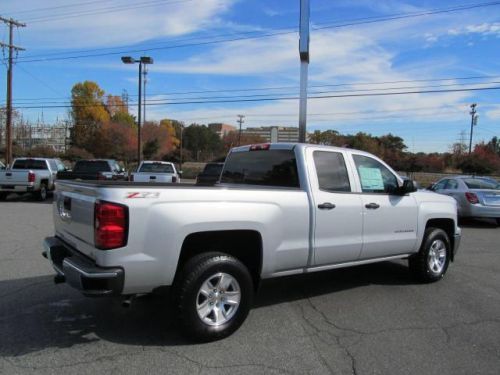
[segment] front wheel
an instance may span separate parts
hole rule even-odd
[[[195,256],[187,262],[175,283],[175,289],[177,313],[185,331],[189,336],[198,341],[212,341],[226,337],[239,328],[246,318],[252,305],[254,291],[252,278],[246,266],[235,258],[226,254],[213,252]]]
[[[434,282],[440,280],[446,272],[450,261],[451,247],[449,238],[444,230],[436,228],[427,228],[425,232],[423,242],[419,252],[411,257],[409,259],[409,268],[413,275],[419,280],[423,282]]]

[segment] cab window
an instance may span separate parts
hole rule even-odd
[[[350,192],[351,190],[348,174],[343,155],[339,152],[315,151],[313,154],[318,180],[319,189],[330,192]]]
[[[353,154],[353,157],[361,184],[362,192],[367,193],[380,193],[391,194],[396,192],[399,186],[397,177],[386,167],[378,161],[372,158],[366,156]]]

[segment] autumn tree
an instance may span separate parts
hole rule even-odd
[[[85,81],[82,83],[78,83],[74,85],[71,91],[71,104],[72,108],[71,113],[74,123],[71,136],[72,145],[91,151],[98,131],[100,126],[110,121],[110,116],[103,101],[104,91],[99,87],[97,83],[90,81]]]
[[[112,95],[108,95],[106,99],[106,108],[110,116],[112,122],[128,125],[132,127],[136,127],[135,121],[135,117],[130,114],[128,110],[128,105],[124,102],[120,96]]]

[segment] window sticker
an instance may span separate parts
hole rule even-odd
[[[361,166],[358,168],[359,172],[363,191],[364,190],[384,190],[384,184],[381,172],[379,168],[373,168]]]

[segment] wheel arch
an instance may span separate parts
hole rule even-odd
[[[435,228],[442,229],[447,235],[450,242],[450,258],[453,262],[454,258],[453,250],[454,246],[455,223],[453,219],[447,218],[432,218],[434,219],[429,219],[426,223],[425,229],[431,228]]]
[[[216,231],[205,231],[192,233],[185,237],[182,246],[176,270],[176,277],[189,259],[196,255],[211,251],[215,251],[225,253],[234,257],[240,261],[248,268],[254,282],[255,289],[259,286],[263,259],[263,243],[262,236],[257,230],[220,230]]]

